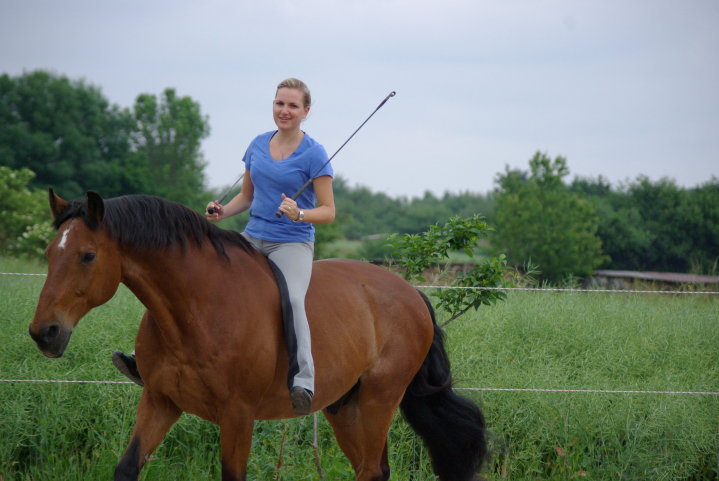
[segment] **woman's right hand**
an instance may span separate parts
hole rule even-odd
[[[211,221],[215,222],[221,220],[223,217],[224,209],[222,205],[217,201],[212,201],[207,204],[206,211],[206,218]]]

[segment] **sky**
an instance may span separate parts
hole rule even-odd
[[[227,187],[243,172],[242,155],[255,135],[274,129],[271,109],[276,85],[286,77],[300,77],[311,87],[314,105],[302,128],[333,154],[391,91],[397,92],[332,161],[335,171],[353,186],[361,185],[394,197],[466,192],[485,193],[496,187],[496,178],[508,168],[528,170],[528,161],[537,151],[567,158],[571,178],[601,176],[619,188],[643,174],[653,180],[670,177],[683,187],[695,187],[719,175],[719,0],[168,0],[118,1],[88,0],[0,0],[0,74],[16,76],[42,68],[96,86],[112,104],[130,108],[140,93],[160,94],[169,86],[198,102],[212,132],[201,144],[209,186]]]

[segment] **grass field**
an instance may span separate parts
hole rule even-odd
[[[511,292],[506,301],[456,320],[445,329],[457,387],[530,388],[659,391],[719,391],[719,296],[635,294]],[[717,480],[719,475],[719,395],[461,391],[482,406],[488,424],[493,455],[483,475],[490,480]],[[131,385],[0,382],[0,480],[111,480],[114,467],[129,438],[141,389]],[[45,359],[26,333],[44,278],[0,276],[0,379],[125,380],[111,365],[110,354],[115,349],[130,350],[143,306],[123,287],[109,303],[92,311],[79,325],[63,359]],[[312,417],[289,421],[256,423],[249,480],[320,480],[312,454]],[[216,426],[186,414],[171,431],[144,470],[142,480],[220,480]],[[418,440],[398,415],[391,430],[390,457],[394,480],[433,480],[428,459]],[[326,480],[348,480],[354,478],[326,423],[320,418],[319,433],[322,470]],[[43,272],[43,266],[0,259],[0,272]],[[276,469],[284,432],[286,436],[282,469]]]

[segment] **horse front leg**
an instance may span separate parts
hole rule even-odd
[[[254,423],[252,419],[248,417],[247,418],[231,421],[223,421],[220,425],[221,457],[222,477],[222,481],[245,481],[252,439]]]
[[[145,388],[138,406],[136,421],[132,434],[130,443],[116,467],[114,481],[137,481],[140,471],[150,455],[160,443],[169,429],[178,419],[182,411],[165,396],[154,396]]]

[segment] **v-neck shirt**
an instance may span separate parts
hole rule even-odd
[[[329,158],[323,146],[306,133],[298,146],[292,154],[281,160],[274,160],[270,153],[269,143],[276,131],[271,131],[259,135],[251,142],[243,158],[246,168],[249,172],[254,188],[253,200],[250,209],[250,219],[245,230],[251,236],[271,242],[299,242],[314,241],[314,228],[312,224],[303,222],[293,222],[284,215],[278,219],[275,214],[282,201],[281,193],[291,197],[311,178],[334,175],[332,167],[329,163],[322,168]],[[304,192],[296,199],[299,209],[310,209],[315,207],[316,195],[311,182]]]

